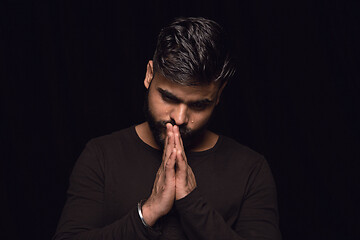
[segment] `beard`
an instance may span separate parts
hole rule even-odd
[[[144,113],[147,121],[156,143],[163,150],[165,145],[166,133],[167,127],[166,129],[166,124],[169,123],[173,125],[177,125],[173,119],[167,121],[161,120],[157,120],[149,107],[148,100],[148,90],[146,93],[144,104]],[[190,147],[194,145],[199,141],[200,141],[208,125],[209,121],[197,129],[191,129],[186,126],[188,125],[182,125],[178,126],[185,150]]]

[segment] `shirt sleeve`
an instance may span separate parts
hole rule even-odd
[[[213,240],[217,239],[230,240],[280,240],[281,236],[278,225],[278,214],[275,184],[269,167],[264,158],[253,170],[249,176],[247,186],[246,192],[239,211],[236,222],[232,226],[228,225],[224,219],[218,211],[211,207],[201,193],[201,189],[197,188],[186,197],[177,201],[175,205],[179,215],[181,223],[185,232],[189,239],[200,239]]]
[[[106,225],[104,222],[103,210],[104,200],[104,167],[103,158],[100,150],[94,141],[90,141],[78,159],[72,172],[70,179],[70,185],[67,194],[67,201],[65,205],[55,234],[52,240],[73,240],[78,239],[95,240],[106,240],[137,239],[141,240],[158,238],[160,232],[156,229],[148,228],[143,225],[137,211],[137,206],[130,210],[126,215],[112,223]]]

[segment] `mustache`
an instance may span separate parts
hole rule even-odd
[[[181,137],[186,138],[192,131],[192,130],[188,128],[184,125],[180,125],[180,127],[178,124],[179,130]],[[159,122],[159,127],[161,127],[165,132],[166,130],[166,124],[169,123],[173,125],[173,126],[176,125],[174,120],[169,120],[171,121],[163,121]]]

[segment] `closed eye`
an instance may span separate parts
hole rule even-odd
[[[158,92],[160,93],[161,97],[163,100],[163,101],[171,103],[179,103],[182,101],[179,99],[171,93],[167,91],[160,88],[158,88]]]
[[[178,99],[171,96],[169,96],[165,94],[161,94],[161,99],[162,97],[163,101],[170,103],[179,103],[180,101]]]
[[[209,103],[200,102],[197,102],[189,104],[189,107],[197,111],[200,111],[205,109],[211,104]]]
[[[201,100],[188,102],[184,104],[187,104],[188,106],[188,107],[196,111],[201,111],[205,109],[210,106],[213,102],[213,100],[205,99]],[[180,99],[171,93],[163,89],[159,88],[157,89],[160,94],[163,101],[171,104],[175,104],[184,103],[184,102],[184,101]]]

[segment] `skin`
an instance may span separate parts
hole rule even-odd
[[[156,121],[163,121],[167,122],[171,121],[176,124],[166,123],[166,129],[161,136],[164,140],[162,162],[157,172],[151,195],[144,204],[142,208],[142,213],[145,221],[149,226],[153,226],[159,218],[167,214],[171,209],[175,201],[184,198],[196,188],[196,180],[193,172],[187,161],[183,141],[179,129],[179,125],[192,130],[200,129],[207,124],[215,107],[218,103],[221,94],[225,84],[220,87],[216,82],[208,85],[192,86],[184,86],[173,82],[158,74],[154,74],[152,61],[148,62],[144,83],[145,87],[149,90],[148,99],[149,109],[154,117],[156,115]],[[212,148],[216,143],[219,136],[205,129],[187,149],[189,151],[203,151]],[[162,147],[157,144],[150,128],[147,122],[136,126],[137,135],[146,143],[154,148],[161,149]]]

